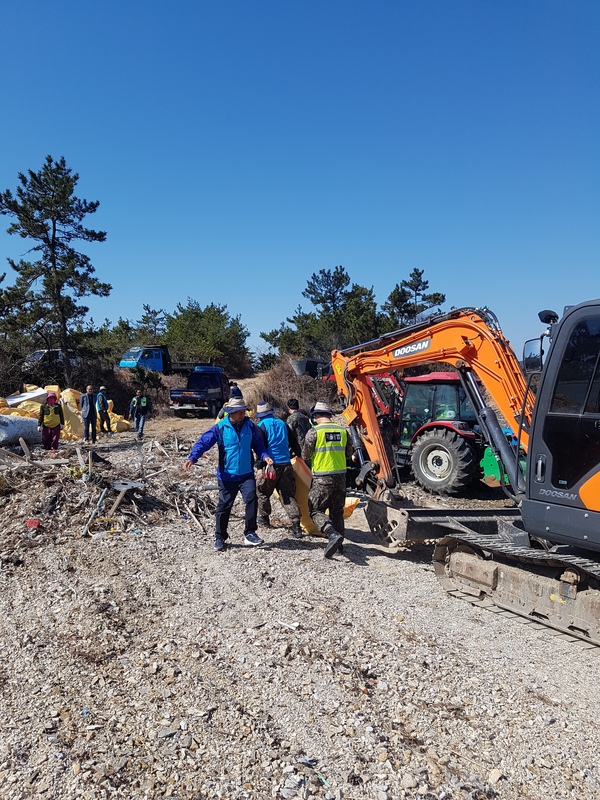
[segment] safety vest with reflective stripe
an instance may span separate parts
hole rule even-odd
[[[330,423],[324,423],[313,427],[317,435],[315,447],[312,458],[312,475],[332,475],[346,472],[346,455],[347,431],[340,426]]]

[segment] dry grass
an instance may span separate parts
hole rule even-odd
[[[255,408],[257,403],[265,401],[270,403],[276,411],[283,415],[286,411],[288,398],[297,398],[301,407],[308,411],[318,399],[331,403],[336,399],[336,385],[334,381],[328,381],[318,380],[305,376],[300,377],[296,375],[288,361],[282,361],[270,370],[259,374],[244,387],[244,397],[250,408]]]

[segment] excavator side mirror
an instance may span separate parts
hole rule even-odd
[[[529,374],[541,372],[542,368],[542,348],[541,339],[539,338],[525,342],[523,353],[523,368],[525,373]]]

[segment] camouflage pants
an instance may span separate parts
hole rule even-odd
[[[258,517],[269,517],[271,513],[271,505],[270,498],[275,490],[277,490],[282,504],[288,516],[293,523],[300,522],[300,511],[295,496],[295,474],[292,464],[274,464],[276,475],[275,480],[270,480],[265,477],[265,471],[260,469],[257,473]]]
[[[321,532],[328,524],[332,525],[339,534],[344,535],[344,519],[343,514],[346,495],[346,474],[342,474],[313,477],[308,497],[309,512],[312,520]],[[324,514],[329,509],[329,515]]]

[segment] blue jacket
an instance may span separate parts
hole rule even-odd
[[[245,418],[238,435],[228,416],[211,428],[200,437],[194,445],[188,459],[195,464],[201,456],[217,443],[219,450],[219,465],[217,469],[217,476],[220,481],[238,481],[253,475],[252,449],[260,460],[266,459],[269,455],[265,448],[262,438],[257,428],[249,418]]]
[[[108,402],[106,396],[102,392],[98,392],[96,399],[96,407],[98,411],[108,411]]]
[[[82,417],[87,418],[97,418],[96,405],[96,394],[89,395],[86,393],[82,393],[80,400],[80,405]]]
[[[288,434],[288,428],[284,421],[273,416],[269,416],[260,420],[257,424],[265,431],[268,451],[275,464],[290,464],[290,454]]]

